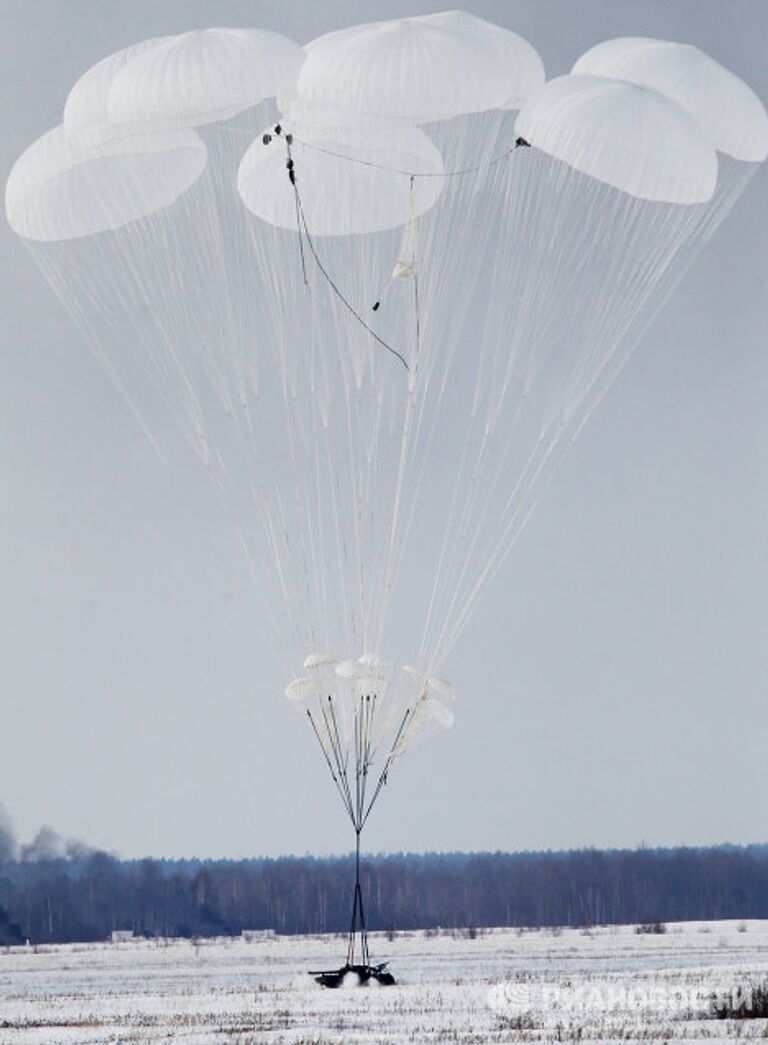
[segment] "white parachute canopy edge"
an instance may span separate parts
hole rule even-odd
[[[460,10],[361,25],[323,35],[306,46],[307,57],[299,76],[297,93],[309,103],[417,123],[445,120],[458,115],[504,108],[515,108],[544,82],[543,64],[534,48],[518,35]]]
[[[695,46],[642,37],[626,37],[606,41],[593,47],[578,59],[572,73],[609,77],[653,89],[673,100],[703,127],[716,149],[742,161],[763,161],[768,153],[768,115],[761,101],[746,83]]]
[[[6,186],[5,202],[8,221],[14,231],[27,239],[50,242],[84,237],[116,229],[148,216],[170,205],[198,179],[206,164],[207,149],[194,131],[179,131],[134,135],[120,139],[109,138],[101,147],[78,148],[72,145],[60,125],[44,135],[25,151],[13,167]]]
[[[657,92],[618,80],[586,75],[567,75],[550,81],[528,101],[518,115],[515,131],[534,146],[579,171],[641,199],[683,204],[703,203],[712,198],[717,180],[717,157],[709,140],[699,125],[675,103]]]

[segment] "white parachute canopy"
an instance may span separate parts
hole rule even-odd
[[[109,137],[103,145],[78,148],[69,142],[61,125],[47,133],[25,151],[13,167],[6,186],[6,212],[9,223],[16,232],[27,239],[50,242],[84,237],[121,227],[147,217],[172,204],[198,179],[206,163],[206,148],[195,132],[187,131],[135,135],[122,139]]]
[[[125,137],[126,127],[110,124],[107,111],[109,95],[114,80],[129,62],[169,39],[164,37],[142,41],[121,50],[101,60],[84,73],[76,82],[70,91],[65,104],[63,122],[65,134],[73,145],[82,147],[103,145],[109,136]]]
[[[572,73],[609,77],[652,89],[673,100],[704,129],[716,149],[742,161],[760,162],[768,156],[768,115],[761,101],[743,81],[696,47],[662,40],[636,37],[625,37],[603,42],[590,49],[578,59]]]
[[[287,37],[266,30],[213,28],[188,32],[166,39],[127,62],[114,78],[109,91],[108,119],[115,124],[141,124],[164,128],[194,127],[227,119],[267,98],[272,98],[295,89],[296,78],[304,56],[300,47]]]
[[[294,93],[294,95],[277,98],[278,108],[281,114],[281,121],[296,135],[303,139],[311,139],[317,136],[332,136],[340,132],[347,134],[358,129],[379,129],[392,131],[403,130],[404,121],[392,117],[376,116],[354,110],[340,109],[312,103]]]
[[[416,217],[431,208],[442,190],[443,159],[432,141],[418,128],[403,127],[392,130],[380,128],[335,129],[331,132],[317,131],[294,144],[293,154],[300,181],[302,206],[311,234],[322,236],[379,232],[402,225],[410,193],[409,171],[427,176],[419,179],[414,194],[413,213]],[[297,227],[296,201],[292,187],[286,175],[286,150],[281,137],[274,136],[266,143],[258,137],[244,155],[238,171],[238,189],[243,202],[250,212],[270,224],[295,231]],[[392,176],[395,169],[403,172],[399,178]]]
[[[544,82],[544,69],[536,50],[519,35],[459,10],[432,15],[412,17],[357,26],[324,35],[306,45],[307,57],[298,79],[298,94],[305,100],[318,105],[419,123],[453,118],[461,114],[481,112],[497,108],[515,108]]]
[[[717,179],[717,156],[703,129],[675,103],[654,91],[621,81],[586,75],[569,75],[552,80],[529,100],[517,118],[516,131],[531,144],[573,168],[638,198],[679,204],[702,203],[712,199]]]

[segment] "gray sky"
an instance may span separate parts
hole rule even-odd
[[[418,748],[399,764],[369,826],[370,849],[508,849],[765,840],[764,797],[768,788],[768,412],[766,170],[760,172],[637,351],[553,484],[451,660],[450,673],[459,690],[456,728]],[[311,737],[280,696],[285,683],[259,635],[254,595],[206,481],[192,463],[182,473],[163,469],[3,220],[0,232],[0,479],[3,491],[0,515],[0,795],[23,838],[43,823],[125,855],[245,855],[348,850],[351,833]],[[20,150],[58,121],[69,85],[97,59],[141,38],[209,25],[256,25],[284,32],[301,42],[355,21],[442,10],[446,1],[347,0],[0,0],[0,89],[3,179]],[[768,97],[768,3],[750,0],[464,0],[464,8],[514,29],[538,47],[550,76],[564,72],[594,42],[620,35],[656,36],[696,43]]]

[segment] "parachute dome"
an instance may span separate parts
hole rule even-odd
[[[107,112],[109,93],[115,78],[129,62],[169,39],[167,36],[143,41],[121,50],[99,61],[78,79],[70,91],[64,109],[63,125],[67,137],[74,146],[102,145],[110,136],[123,137],[127,128],[109,124]]]
[[[462,11],[455,11],[360,25],[324,35],[306,45],[307,56],[298,80],[298,96],[314,104],[419,123],[449,119],[459,115],[499,108],[515,108],[544,82],[543,64],[534,48],[520,36]]]
[[[518,115],[515,131],[539,149],[579,171],[641,199],[682,204],[703,203],[712,198],[717,180],[717,156],[702,128],[674,102],[654,91],[617,80],[585,75],[569,75],[552,80],[528,102]]]
[[[573,66],[573,73],[610,77],[653,89],[673,100],[703,127],[716,149],[742,161],[763,161],[768,153],[768,115],[761,101],[743,81],[695,46],[633,36],[606,41],[588,50]]]
[[[397,227],[406,221],[406,206],[409,199],[409,171],[432,176],[443,172],[442,156],[429,138],[418,128],[402,127],[394,130],[379,128],[358,128],[353,131],[338,129],[328,138],[317,132],[310,135],[310,141],[294,143],[293,151],[302,199],[302,206],[310,232],[318,236],[370,233]],[[276,135],[266,146],[258,137],[245,154],[238,171],[238,191],[248,210],[269,224],[293,230],[297,227],[295,197],[285,171],[286,156],[284,142]],[[433,176],[417,179],[414,193],[414,217],[430,209],[442,191],[442,179]]]
[[[293,90],[304,55],[299,45],[279,34],[264,30],[215,28],[188,32],[168,39],[130,61],[115,77],[109,93],[108,116],[112,123],[142,124],[165,128],[193,127],[229,118],[263,100]]]
[[[118,228],[151,215],[171,204],[197,180],[206,164],[206,147],[194,132],[188,131],[133,135],[124,139],[109,139],[102,147],[78,148],[71,146],[61,125],[44,135],[21,156],[12,170],[6,186],[6,213],[10,226],[20,235],[29,239],[49,242],[83,237]]]

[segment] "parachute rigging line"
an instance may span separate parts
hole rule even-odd
[[[330,149],[294,138],[293,133],[286,133],[286,169],[293,192],[296,212],[300,257],[303,280],[308,287],[304,239],[321,274],[333,292],[359,324],[384,348],[401,362],[408,373],[411,369],[403,354],[378,335],[343,293],[320,258],[309,229],[296,177],[296,168],[291,149],[294,140],[299,141],[303,146],[348,162],[403,175],[409,177],[412,193],[416,178],[452,178],[489,169],[507,159],[520,147],[530,147],[530,143],[522,137],[518,137],[512,146],[486,163],[446,172],[419,173],[391,167],[342,154]],[[416,333],[417,345],[420,338],[418,283],[416,278],[414,290],[416,317]],[[281,137],[283,129],[279,123],[274,127],[274,134]],[[262,140],[264,145],[271,143],[272,135],[264,134]],[[372,306],[372,311],[377,311],[380,306],[380,299]]]
[[[326,147],[300,139],[296,139],[302,146],[344,161],[412,178],[452,178],[487,170],[499,164],[508,158],[520,147],[530,147],[531,143],[518,135],[513,145],[488,161],[474,166],[450,171],[430,172],[416,172],[382,164],[337,152]]]
[[[305,254],[304,250],[300,217],[300,205],[294,170],[294,163],[291,151],[291,146],[293,139],[291,134],[286,134],[285,138],[286,142],[287,156],[287,160],[286,165],[288,172],[289,179],[294,191],[294,197],[301,266],[304,285],[308,285]]]
[[[299,242],[304,280],[307,285],[302,235],[306,238],[307,245],[320,272],[333,292],[356,320],[374,339],[378,343],[401,362],[407,372],[410,369],[405,357],[376,333],[346,297],[333,279],[318,254],[309,230],[296,177],[295,163],[291,154],[292,134],[285,135],[287,155],[286,166],[289,180],[293,190],[298,222]],[[262,140],[266,146],[271,139],[271,135],[264,135]],[[275,134],[281,135],[282,129],[279,124],[275,128]]]
[[[372,797],[366,809],[362,819],[361,828],[365,824],[372,809],[380,793],[383,786],[387,783],[389,770],[395,757],[399,743],[409,719],[412,719],[412,709],[407,708],[405,712],[393,741]]]
[[[364,329],[383,347],[401,362],[405,369],[409,371],[409,365],[404,356],[396,349],[390,345],[371,328],[362,316],[347,299],[334,281],[322,262],[316,250],[310,233],[308,229],[306,219],[297,187],[296,192],[303,230],[310,251],[321,273],[333,291],[342,303]]]
[[[343,741],[339,731],[333,696],[329,695],[320,701],[320,716],[316,719],[308,707],[306,713],[334,783],[355,831],[359,837],[388,777],[401,743],[414,717],[414,707],[406,708],[385,757],[372,794],[368,795],[371,768],[378,759],[373,741],[374,726],[377,720],[376,693],[361,696],[354,713],[354,795],[351,788]]]
[[[347,787],[346,793],[333,766],[321,737],[317,726],[311,712],[308,708],[306,712],[328,767],[334,783],[338,790],[344,806],[352,819],[352,810]]]

